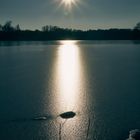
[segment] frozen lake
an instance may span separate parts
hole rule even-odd
[[[5,140],[61,140],[113,140],[125,140],[128,136],[130,130],[140,128],[140,57],[140,44],[129,41],[53,41],[51,42],[0,42],[0,139]],[[60,114],[68,111],[72,111],[76,113],[76,117],[66,120],[59,117]]]

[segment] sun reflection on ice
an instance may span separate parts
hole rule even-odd
[[[85,132],[87,121],[87,98],[88,100],[87,95],[86,77],[86,73],[84,65],[84,58],[80,46],[78,46],[79,42],[70,40],[67,40],[63,41],[59,41],[59,46],[55,46],[55,52],[53,64],[52,78],[51,93],[50,97],[51,111],[50,111],[54,116],[58,116],[57,121],[56,120],[58,126],[60,138],[65,137],[69,139],[75,139],[80,133],[80,137],[81,137],[85,136],[84,132]],[[59,116],[61,115],[69,112],[74,112],[74,117],[69,117],[72,119],[67,119]],[[82,127],[81,129],[81,125],[82,123]]]
[[[80,82],[81,68],[80,59],[79,48],[76,43],[76,41],[72,41],[68,40],[66,41],[62,41],[60,42],[61,44],[58,49],[57,56],[56,76],[56,80],[58,100],[58,104],[59,110],[67,111],[75,109],[75,108],[78,104],[78,101],[80,89]]]

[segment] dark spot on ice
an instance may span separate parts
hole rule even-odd
[[[43,116],[41,117],[37,117],[33,119],[35,120],[47,120],[47,117]]]
[[[76,113],[71,111],[67,112],[65,112],[61,114],[60,115],[61,118],[67,119],[75,117]]]
[[[43,121],[53,119],[53,116],[49,115],[44,115],[46,116],[40,116],[33,118],[33,120],[38,121]]]

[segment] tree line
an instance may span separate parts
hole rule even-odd
[[[67,39],[86,40],[140,40],[140,22],[136,24],[136,26],[132,29],[103,29],[91,30],[91,29],[86,31],[73,29],[63,28],[56,26],[47,25],[42,27],[42,31],[37,29],[33,31],[34,30],[23,30],[21,29],[19,24],[18,24],[15,26],[12,25],[12,21],[8,21],[3,25],[0,24],[0,39],[1,41],[12,40],[16,40],[14,41],[20,40],[18,41],[27,40],[38,40],[36,41],[45,40],[58,40]]]
[[[3,32],[1,31],[6,32],[20,31],[20,27],[18,23],[14,28],[12,25],[12,21],[8,21],[3,25],[0,24],[0,31]]]

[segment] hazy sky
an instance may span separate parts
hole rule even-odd
[[[3,24],[8,20],[12,20],[14,25],[15,24],[19,23],[21,26],[21,28],[38,29],[42,29],[40,28],[44,25],[56,25],[62,27],[74,28],[81,29],[86,29],[93,28],[91,29],[104,28],[132,28],[134,27],[136,23],[140,21],[140,0],[76,0],[77,4],[72,6],[72,8],[70,11],[67,6],[66,8],[64,5],[59,6],[62,1],[63,0],[0,0],[0,23]]]

